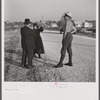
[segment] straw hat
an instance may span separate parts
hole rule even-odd
[[[65,15],[69,17],[70,18],[72,18],[72,14],[71,13],[67,11],[66,13],[65,11]]]

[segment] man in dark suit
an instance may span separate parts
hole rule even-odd
[[[21,66],[24,67],[26,66],[26,59],[28,55],[28,67],[27,65],[28,68],[32,67],[32,61],[33,55],[33,51],[35,48],[35,43],[34,39],[35,35],[35,31],[32,29],[30,27],[31,24],[30,19],[25,19],[25,23],[24,21],[25,26],[21,28],[21,44],[23,51],[22,55],[22,59]]]

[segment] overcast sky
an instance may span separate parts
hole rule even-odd
[[[63,12],[70,11],[68,12],[72,13],[73,19],[78,20],[95,20],[96,18],[96,0],[5,0],[5,8],[4,6],[5,10],[4,9],[5,13],[5,20],[12,21],[24,21],[25,18],[30,18],[32,22],[33,21],[38,21],[42,19],[42,15],[44,20],[56,20],[56,21],[60,19],[60,18],[63,13]]]

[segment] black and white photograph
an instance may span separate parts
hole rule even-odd
[[[95,82],[96,80],[96,0],[62,0],[56,1],[58,0],[50,0],[52,1],[46,0],[5,0],[4,21],[4,81],[11,82],[19,81],[24,82],[79,82]]]
[[[74,86],[70,86],[70,83],[74,84],[75,83],[80,83],[84,84],[87,83],[94,84],[95,87],[94,92],[97,90],[98,74],[98,43],[98,33],[97,26],[98,28],[97,11],[97,4],[98,0],[3,0],[3,30],[2,36],[3,40],[3,61],[4,61],[2,69],[3,80],[4,84],[14,83],[17,84],[23,83],[24,84],[35,84],[38,86],[38,83],[48,83],[51,88],[55,87],[64,88],[67,83],[67,89],[68,87],[72,88]],[[7,85],[5,89],[5,92],[18,90],[14,87],[12,88],[7,88]],[[85,100],[98,100],[96,94],[95,94],[94,98],[90,97]],[[75,100],[84,100],[77,97]],[[72,100],[75,98],[71,97],[67,100]],[[15,100],[25,100],[27,99],[16,99]],[[14,98],[12,97],[10,100],[14,100]],[[39,99],[33,98],[36,100],[41,100]],[[63,99],[61,100],[66,100],[67,98]],[[30,88],[34,90],[31,86]],[[84,98],[87,96],[85,94]],[[23,84],[23,90],[24,86]],[[2,100],[8,100],[7,99]],[[17,86],[19,85],[14,85]],[[87,87],[82,87],[85,88]]]

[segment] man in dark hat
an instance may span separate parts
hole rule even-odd
[[[62,67],[63,67],[63,61],[65,57],[66,51],[68,52],[69,59],[68,63],[65,63],[65,65],[72,66],[73,65],[72,60],[72,48],[71,47],[73,38],[72,34],[76,31],[73,27],[74,27],[73,22],[71,18],[72,18],[71,14],[68,12],[64,13],[64,14],[61,19],[61,20],[63,27],[64,31],[63,35],[62,44],[61,55],[59,63],[55,66],[54,65],[55,68]]]
[[[21,66],[23,67],[28,67],[28,68],[32,67],[32,61],[33,55],[33,51],[35,48],[35,43],[34,39],[35,35],[35,31],[32,29],[30,27],[31,24],[30,19],[25,19],[25,23],[24,21],[25,26],[21,28],[21,44],[23,51],[22,55],[22,59]],[[26,66],[26,59],[28,55],[28,65]]]

